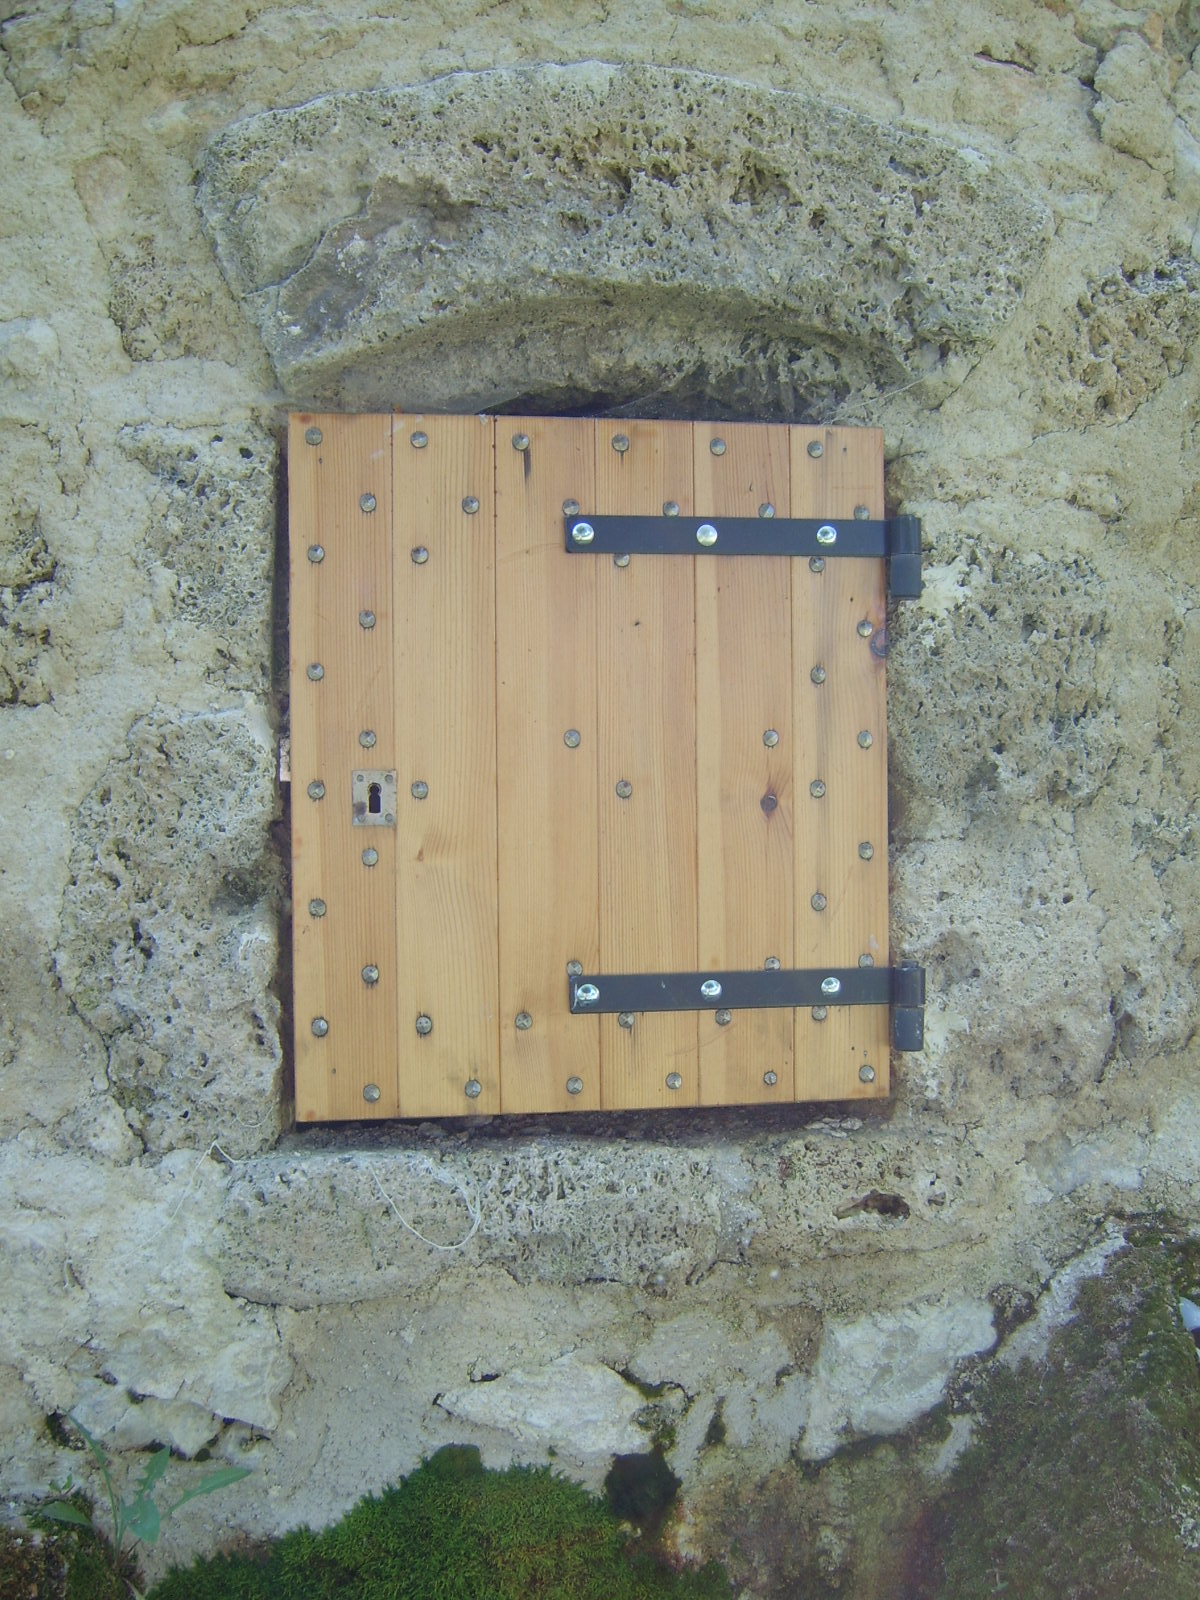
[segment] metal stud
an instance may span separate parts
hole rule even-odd
[[[594,984],[589,983],[580,985],[575,992],[576,1004],[594,1004],[600,999],[599,988]]]
[[[463,498],[461,504],[463,512],[468,515],[474,515],[479,511],[480,502],[477,496],[469,495]]]
[[[769,502],[762,502],[758,509],[758,517],[765,519],[771,519],[775,517],[775,508],[773,504]]]
[[[305,437],[306,444],[313,446],[319,446],[322,442],[323,436],[322,431],[319,427],[311,426],[306,430]]]
[[[718,540],[718,530],[710,523],[703,523],[696,529],[696,540],[702,547],[709,548],[714,547]]]
[[[364,610],[359,613],[358,619],[360,627],[368,631],[374,628],[376,624],[376,616],[372,611]]]
[[[859,857],[865,861],[873,860],[874,852],[873,845],[868,841],[864,841],[859,844],[858,849]]]
[[[311,1030],[314,1036],[321,1038],[327,1036],[329,1029],[329,1023],[323,1016],[313,1017],[311,1024]]]
[[[824,546],[833,546],[837,540],[837,530],[833,525],[825,523],[818,528],[816,536],[818,543]]]
[[[566,747],[573,749],[578,748],[581,742],[581,736],[578,730],[574,729],[569,729],[564,733],[563,740]]]
[[[624,454],[630,449],[630,441],[627,435],[622,434],[618,434],[613,436],[611,441],[612,449],[619,454]]]
[[[464,1093],[467,1098],[472,1099],[478,1098],[482,1093],[482,1085],[477,1079],[471,1078],[464,1085]]]
[[[514,1021],[515,1028],[519,1031],[528,1031],[532,1026],[533,1020],[532,1015],[528,1012],[523,1010],[516,1014]]]
[[[309,915],[314,918],[321,918],[325,916],[327,911],[327,906],[325,901],[320,898],[314,898],[310,900],[308,907]]]
[[[858,966],[861,968],[873,968],[875,964],[874,957],[871,953],[862,953],[858,959]]]
[[[306,674],[309,680],[316,682],[321,681],[324,676],[324,668],[322,664],[318,662],[308,663],[306,670]]]
[[[773,748],[779,744],[779,735],[776,729],[766,729],[763,734],[763,745],[769,748]]]
[[[671,1072],[666,1076],[665,1083],[669,1090],[676,1091],[681,1089],[683,1081],[681,1074],[677,1072]]]
[[[423,546],[419,546],[412,549],[411,554],[411,558],[414,564],[420,565],[427,564],[429,557],[429,553],[427,548]]]
[[[381,1091],[379,1086],[373,1083],[369,1083],[363,1086],[362,1095],[365,1102],[372,1103],[378,1102],[381,1097]]]
[[[863,504],[855,505],[854,512],[854,516],[856,520],[868,520],[870,516],[869,507]]]
[[[362,858],[363,865],[369,868],[374,866],[378,863],[379,857],[378,851],[373,847],[369,847],[362,852]]]
[[[811,897],[810,903],[814,911],[820,912],[825,910],[827,906],[827,897],[819,891],[814,893]]]
[[[827,677],[826,670],[823,665],[818,664],[811,669],[810,676],[811,681],[816,685],[820,685],[824,683]]]
[[[678,503],[669,499],[663,503],[662,511],[664,516],[671,517],[677,517],[680,513],[680,508]]]
[[[512,446],[516,451],[521,452],[528,451],[530,444],[530,438],[527,433],[519,432],[512,436]]]
[[[809,788],[810,795],[814,798],[823,798],[826,793],[826,786],[823,780],[819,779],[815,779],[810,783]]]
[[[864,618],[857,625],[857,635],[865,639],[869,639],[874,633],[874,627],[870,619]]]
[[[700,988],[700,992],[702,996],[708,999],[714,999],[720,997],[722,991],[722,987],[719,981],[714,979],[710,979],[702,982]]]
[[[723,456],[726,450],[726,444],[724,439],[718,437],[711,439],[709,447],[711,454],[718,457]]]
[[[776,1072],[769,1070],[763,1073],[763,1081],[766,1086],[773,1087],[778,1083],[778,1076]]]
[[[807,445],[807,452],[809,456],[815,459],[819,459],[823,454],[823,446],[819,441],[813,440]]]
[[[426,1014],[423,1013],[418,1015],[415,1021],[415,1029],[418,1035],[425,1037],[431,1034],[433,1027],[432,1019]]]
[[[326,791],[324,783],[319,780],[315,780],[307,785],[307,793],[310,799],[317,801],[321,800],[324,796]]]
[[[595,536],[595,531],[592,525],[585,521],[580,521],[573,526],[571,532],[572,542],[581,545],[591,543]]]
[[[410,787],[410,792],[413,798],[419,801],[427,798],[429,792],[428,785],[424,780],[415,780]]]
[[[876,1074],[873,1066],[865,1062],[859,1069],[858,1075],[861,1081],[865,1083],[870,1083],[875,1081]]]
[[[730,1024],[732,1020],[732,1012],[724,1007],[715,1011],[715,1020],[718,1026],[726,1026]]]
[[[577,515],[580,509],[580,503],[575,498],[568,498],[563,501],[562,506],[563,516],[573,516]]]
[[[583,1089],[583,1079],[577,1076],[571,1076],[566,1081],[565,1085],[567,1093],[573,1096],[579,1095]]]
[[[818,1023],[823,1022],[827,1019],[828,1012],[826,1006],[822,1005],[816,1005],[811,1008],[811,1015],[813,1020]]]
[[[358,739],[360,746],[364,748],[373,748],[377,741],[376,733],[372,730],[368,729],[360,732]]]
[[[865,749],[871,748],[873,744],[873,736],[869,730],[861,730],[857,736],[857,742],[860,748]]]
[[[361,495],[359,503],[361,511],[365,514],[371,514],[377,509],[377,503],[375,495],[369,492]]]
[[[373,964],[367,964],[362,968],[361,973],[362,981],[368,986],[373,986],[378,983],[380,974],[377,966]]]
[[[620,1027],[627,1030],[633,1029],[634,1023],[634,1013],[630,1012],[622,1012],[618,1014],[618,1022]]]
[[[410,435],[410,442],[413,448],[418,449],[422,449],[426,447],[428,443],[428,435],[423,431],[417,430]]]
[[[832,996],[840,992],[841,984],[839,979],[834,976],[828,976],[822,980],[821,987],[822,994]]]
[[[809,563],[810,571],[816,574],[824,573],[825,565],[825,561],[824,557],[814,555],[810,558]]]
[[[613,561],[614,566],[618,568],[627,568],[630,564],[630,557],[628,553],[614,554]]]
[[[632,793],[632,784],[627,780],[622,779],[618,781],[615,787],[615,791],[618,797],[625,799],[629,798]]]
[[[764,963],[764,970],[777,971],[781,969],[781,962],[779,958],[775,956],[769,956]]]
[[[315,564],[320,564],[325,559],[325,552],[324,547],[319,544],[315,544],[308,547],[307,552],[307,558],[310,563]]]
[[[583,967],[582,963],[576,960],[569,960],[566,966],[566,972],[569,977],[578,977],[582,975],[583,971]]]

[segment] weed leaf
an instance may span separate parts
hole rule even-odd
[[[66,1503],[53,1503],[37,1507],[37,1515],[56,1521],[85,1527],[93,1530],[92,1519],[73,1505]]]
[[[159,1511],[153,1500],[140,1494],[137,1499],[128,1507],[126,1525],[135,1538],[149,1545],[154,1545],[159,1535],[161,1523]]]

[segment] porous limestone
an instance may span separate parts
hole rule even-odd
[[[1102,1264],[1107,1219],[1168,1207],[1194,1226],[1200,1173],[1194,1028],[1200,943],[1194,813],[1199,784],[1200,20],[1194,3],[932,0],[918,8],[761,0],[605,5],[321,5],[312,0],[48,0],[0,22],[0,781],[0,1190],[6,1292],[0,1303],[0,1479],[14,1511],[79,1462],[56,1420],[72,1410],[129,1461],[155,1440],[256,1468],[237,1492],[185,1506],[153,1561],[334,1516],[452,1439],[478,1443],[489,1465],[558,1458],[598,1488],[608,1447],[657,1444],[683,1480],[687,1548],[713,1555],[753,1522],[747,1594],[788,1593],[777,1525],[806,1456],[801,1575],[844,1581],[853,1461],[885,1502],[890,1481],[919,1529],[905,1440],[940,1458],[939,1397],[960,1417],[1048,1283]],[[313,403],[839,421],[883,428],[889,508],[923,517],[927,590],[888,617],[893,948],[929,969],[927,1048],[898,1062],[888,1105],[295,1130],[288,1100],[287,797],[277,781],[284,632],[285,414]],[[534,1411],[533,1388],[592,1385],[595,1451]]]

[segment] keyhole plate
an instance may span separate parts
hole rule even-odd
[[[352,816],[355,827],[384,826],[395,827],[396,817],[397,774],[395,770],[356,769],[352,775]]]

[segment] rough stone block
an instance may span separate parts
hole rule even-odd
[[[818,412],[842,399],[936,375],[984,349],[1014,311],[1044,252],[1048,226],[1041,205],[991,157],[817,101],[689,71],[592,63],[456,74],[418,87],[337,95],[246,119],[209,146],[197,198],[224,273],[256,321],[287,393],[349,407],[490,408],[532,398],[558,407],[638,396],[639,405],[787,416]],[[645,373],[657,373],[657,394],[646,395]]]

